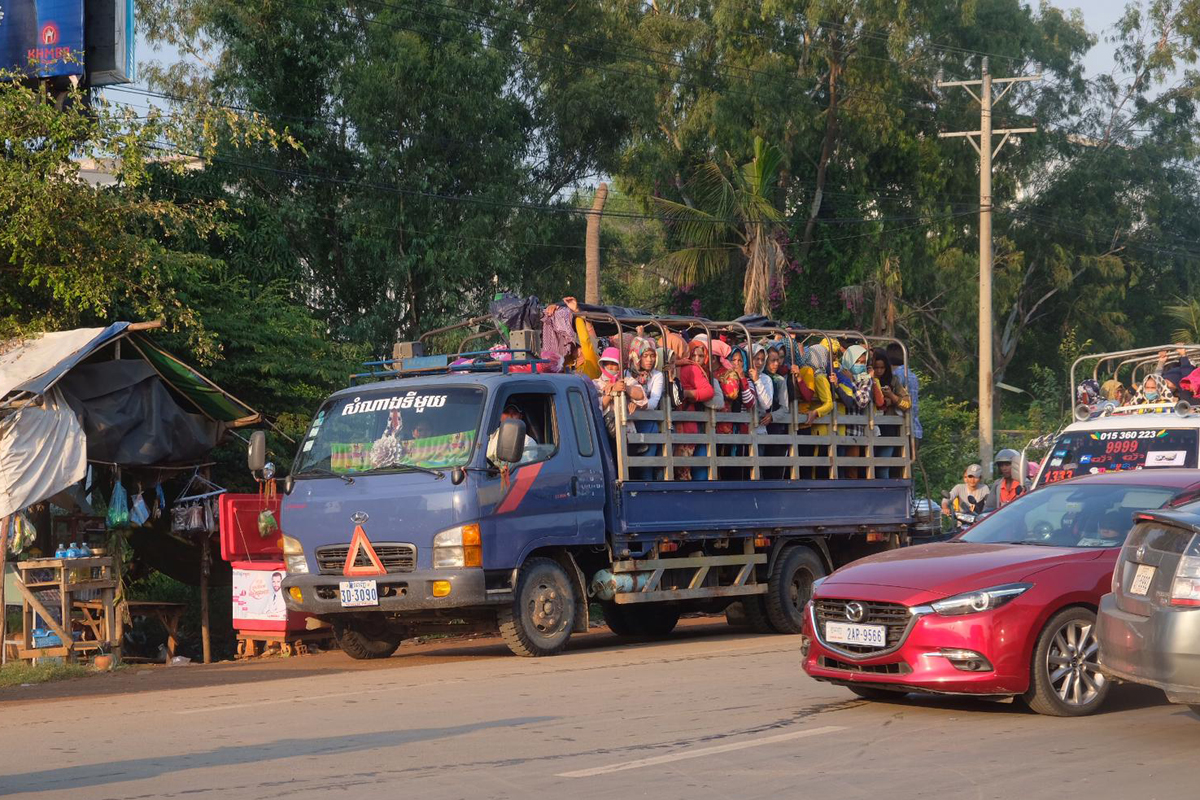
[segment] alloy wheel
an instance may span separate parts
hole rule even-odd
[[[1107,680],[1100,670],[1098,659],[1099,644],[1094,636],[1094,623],[1076,619],[1067,621],[1054,635],[1047,652],[1047,668],[1051,685],[1061,701],[1066,705],[1076,707],[1089,705],[1104,690]]]

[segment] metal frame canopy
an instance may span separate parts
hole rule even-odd
[[[8,344],[0,354],[0,416],[5,416],[33,403],[50,390],[72,370],[102,348],[112,346],[119,358],[121,343],[126,340],[170,388],[184,398],[203,416],[231,427],[242,427],[262,422],[261,414],[183,362],[151,343],[145,332],[163,327],[161,321],[140,323],[116,322],[105,328],[81,329],[45,334],[36,338]]]

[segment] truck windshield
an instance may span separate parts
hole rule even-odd
[[[466,465],[472,455],[482,411],[484,392],[480,388],[457,386],[406,386],[402,388],[375,389],[331,400],[318,411],[302,444],[293,475],[331,471],[338,474],[401,471],[417,467],[438,469]]]
[[[1099,431],[1080,431],[1064,433],[1056,442],[1047,457],[1048,460],[1038,485],[1047,485],[1079,475],[1151,468],[1177,467],[1192,468],[1197,467],[1197,451],[1198,431],[1194,428],[1146,428]]]

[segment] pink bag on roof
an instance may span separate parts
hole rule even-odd
[[[1182,389],[1191,393],[1197,393],[1200,389],[1200,368],[1196,368],[1187,376],[1182,379],[1179,384]]]

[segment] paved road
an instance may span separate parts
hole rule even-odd
[[[1044,719],[1007,704],[925,698],[878,704],[860,701],[844,690],[813,682],[797,671],[796,638],[731,635],[725,627],[711,624],[666,642],[617,646],[611,638],[596,639],[554,659],[527,660],[505,655],[497,645],[485,643],[464,658],[424,664],[396,656],[382,669],[340,671],[342,654],[326,654],[317,672],[259,672],[260,681],[237,679],[255,673],[236,667],[194,668],[195,686],[162,689],[154,676],[143,679],[147,690],[59,700],[0,699],[0,794],[33,798],[232,798],[318,797],[475,798],[899,798],[1174,798],[1195,796],[1200,719],[1149,690],[1119,686],[1106,713],[1083,720]]]

